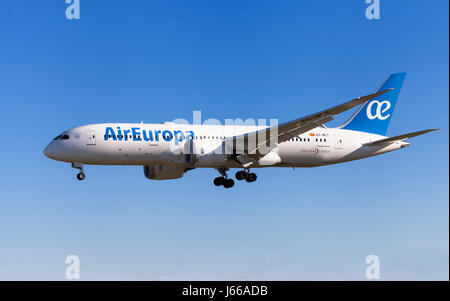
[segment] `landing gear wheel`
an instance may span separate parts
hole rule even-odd
[[[248,175],[249,174],[245,171],[237,171],[235,175],[236,179],[240,181],[246,179]]]
[[[85,175],[83,172],[81,172],[77,174],[77,179],[81,181],[82,180],[84,180],[86,176]]]
[[[247,177],[246,176],[246,181],[249,182],[253,182],[257,180],[257,175],[254,173],[249,173]]]
[[[230,188],[234,186],[234,180],[232,179],[226,179],[223,185],[225,188]]]
[[[226,181],[224,177],[218,177],[214,179],[214,185],[219,186],[224,185],[224,184]]]

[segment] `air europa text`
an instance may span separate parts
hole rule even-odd
[[[139,127],[133,127],[130,129],[122,129],[118,126],[115,131],[112,127],[106,127],[105,130],[104,140],[106,141],[110,140],[117,141],[126,141],[130,140],[135,141],[164,141],[169,142],[173,140],[177,146],[179,142],[186,140],[193,140],[195,136],[193,131],[189,131],[173,130],[175,131],[167,130],[150,130],[142,129]]]

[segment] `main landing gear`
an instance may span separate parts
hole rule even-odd
[[[257,175],[246,170],[242,170],[244,171],[240,171],[236,172],[235,176],[237,180],[242,181],[240,180],[244,180],[247,182],[253,182],[257,180]]]
[[[228,177],[226,173],[229,170],[227,169],[222,168],[217,170],[223,175],[214,179],[214,184],[217,186],[224,186],[224,188],[230,188],[234,186],[234,180],[232,179],[228,179]]]
[[[217,186],[222,186],[222,185],[226,188],[230,188],[234,186],[234,182],[235,183],[233,179],[229,179],[226,173],[228,170],[228,168],[224,168],[222,169],[218,169],[222,176],[214,179],[214,184]],[[257,180],[257,175],[254,173],[249,172],[249,170],[244,170],[236,172],[235,176],[238,181],[244,180],[247,182],[253,182]]]
[[[225,177],[218,177],[214,179],[214,183],[216,186],[220,186],[223,185],[225,189],[226,188],[230,188],[234,186],[234,181],[233,179],[229,179]]]
[[[79,169],[79,173],[77,175],[77,179],[80,181],[84,180],[86,177],[85,173],[83,171],[83,165],[84,164],[80,163],[74,162],[76,163],[72,163],[72,167],[78,169]]]

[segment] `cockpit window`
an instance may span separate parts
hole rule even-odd
[[[68,140],[70,138],[68,134],[67,136],[66,134],[64,135],[60,135],[54,138],[54,140]]]

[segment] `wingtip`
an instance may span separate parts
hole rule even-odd
[[[390,91],[394,90],[394,88],[389,88],[387,89],[373,94],[376,94],[381,95]]]

